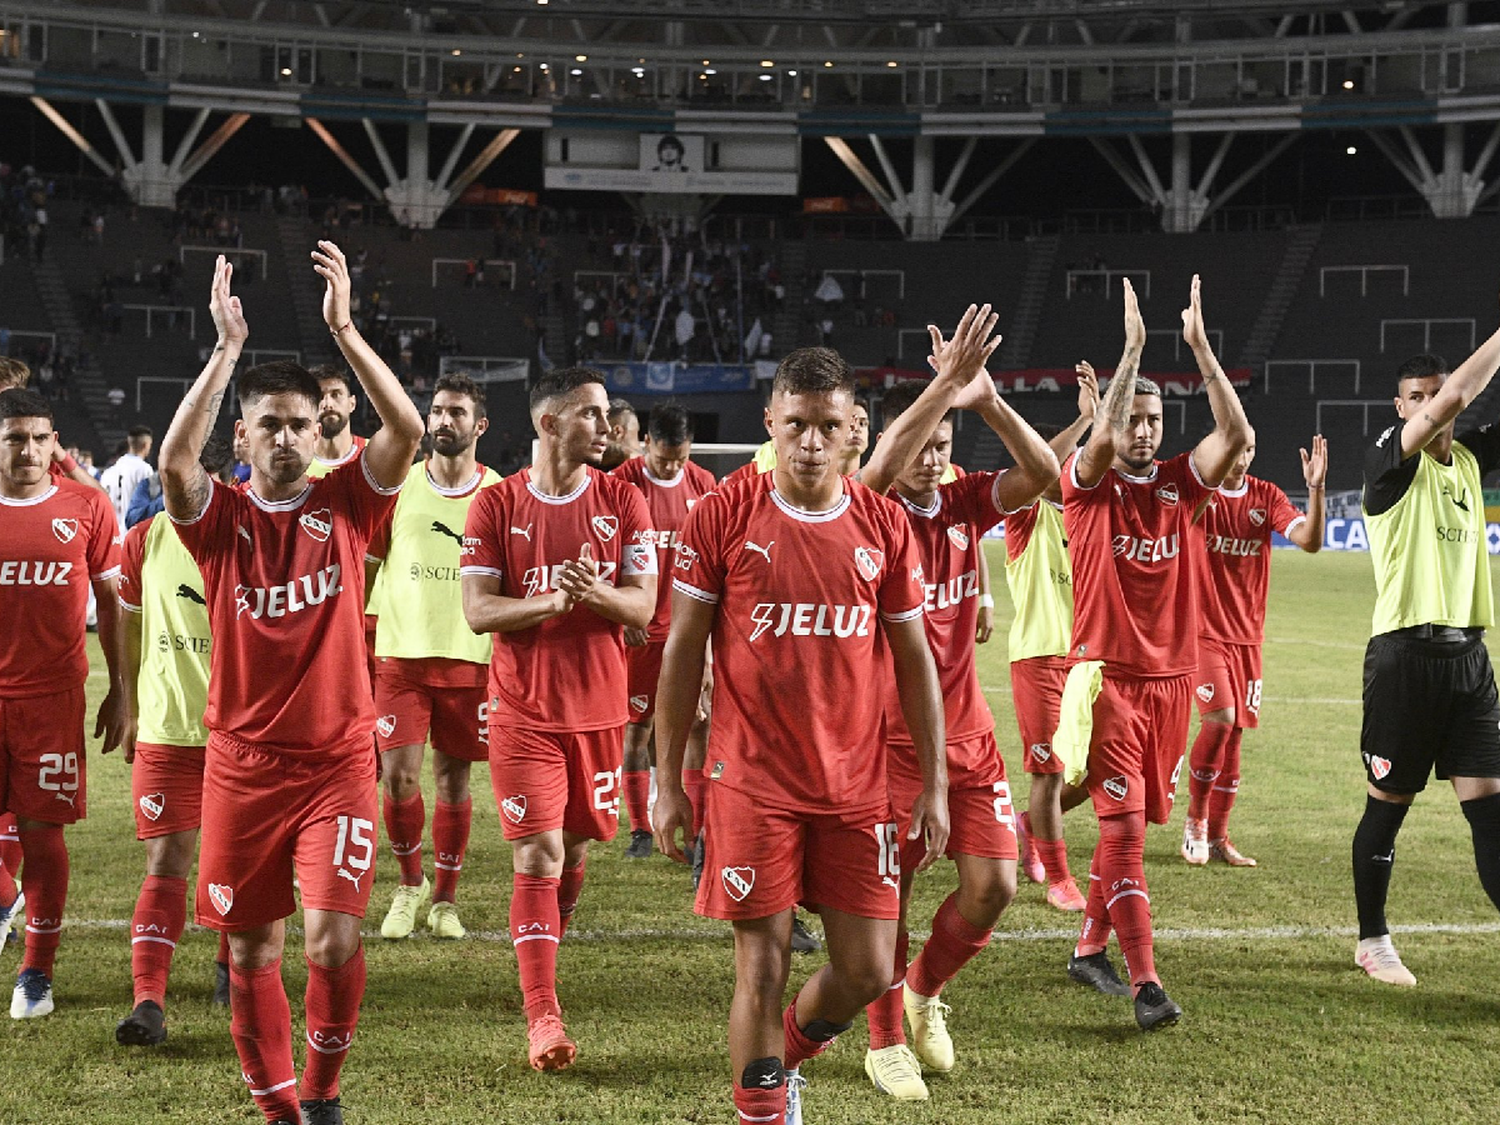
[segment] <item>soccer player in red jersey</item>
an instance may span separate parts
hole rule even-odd
[[[201,815],[206,728],[202,724],[208,690],[211,638],[201,572],[181,542],[171,521],[152,515],[132,526],[124,537],[119,595],[123,616],[121,660],[127,718],[122,743],[131,776],[137,838],[146,844],[146,877],[136,901],[131,923],[132,1012],[116,1026],[116,1041],[122,1045],[153,1046],[166,1040],[164,1005],[170,966],[186,922],[187,878],[196,855]],[[228,440],[211,435],[199,459],[206,470],[226,486],[233,478],[233,457]],[[214,1002],[228,1004],[229,982],[227,935],[219,934]]]
[[[944,705],[951,830],[947,850],[958,870],[958,888],[940,906],[921,954],[908,969],[906,918],[913,872],[921,857],[921,841],[904,841],[901,859],[901,908],[892,984],[867,1010],[871,1036],[864,1069],[877,1088],[902,1100],[922,1100],[929,1095],[918,1062],[941,1074],[952,1070],[955,1055],[939,993],[964,965],[986,947],[995,924],[1015,895],[1017,844],[1009,782],[994,734],[994,721],[978,680],[975,650],[979,604],[979,558],[986,529],[1034,500],[1058,477],[1058,459],[1047,443],[999,397],[987,375],[979,375],[984,392],[973,407],[1000,436],[1017,467],[1005,472],[973,472],[944,485],[951,462],[952,414],[940,418],[917,457],[897,476],[892,490],[909,523],[926,582],[925,629],[938,669]],[[910,810],[923,789],[918,759],[893,683],[885,705],[889,787],[898,833],[904,835]],[[887,425],[913,407],[924,387],[908,381],[888,391],[881,405]],[[946,363],[958,352],[934,337],[934,354]],[[902,1024],[903,1006],[912,1024],[915,1056],[907,1045]]]
[[[1193,276],[1189,307],[1183,311],[1183,336],[1198,359],[1216,426],[1192,451],[1162,462],[1155,458],[1162,439],[1162,405],[1156,385],[1136,377],[1146,334],[1132,287],[1124,283],[1126,346],[1087,442],[1063,467],[1064,519],[1074,576],[1074,616],[1069,678],[1063,697],[1063,722],[1071,716],[1090,732],[1086,784],[1100,825],[1083,928],[1067,970],[1070,976],[1110,994],[1134,994],[1135,1018],[1144,1031],[1174,1024],[1182,1011],[1163,989],[1154,964],[1151,916],[1143,865],[1145,824],[1168,821],[1190,716],[1192,684],[1197,665],[1198,597],[1191,559],[1191,518],[1254,438],[1241,405],[1208,344],[1202,318],[1199,279]],[[1117,932],[1130,976],[1130,990],[1118,979],[1104,952],[1111,926]]]
[[[198,460],[249,332],[239,300],[230,293],[232,269],[221,255],[216,265],[210,307],[219,342],[176,413],[159,455],[167,512],[201,571],[214,641],[210,674],[196,921],[230,934],[232,1035],[250,1093],[269,1121],[325,1125],[342,1122],[338,1077],[354,1035],[366,976],[359,928],[372,890],[376,809],[373,700],[363,686],[364,555],[370,539],[395,502],[423,433],[422,419],[397,380],[349,320],[350,281],[344,255],[332,242],[319,241],[312,267],[325,281],[323,319],[383,422],[359,457],[319,479],[307,477],[317,435],[318,383],[302,366],[284,361],[259,365],[239,376],[237,433],[248,438],[253,475],[243,493],[214,483]],[[296,908],[294,873],[305,917],[307,1053],[300,1094],[293,1059],[290,1010],[280,974],[287,916]]]
[[[1006,575],[1014,610],[1008,645],[1013,701],[1023,749],[1023,769],[1029,775],[1028,808],[1017,819],[1022,870],[1032,882],[1047,884],[1046,901],[1060,910],[1083,911],[1085,901],[1069,870],[1062,821],[1063,812],[1088,798],[1083,791],[1069,790],[1070,805],[1064,806],[1063,762],[1053,753],[1052,740],[1058,724],[1073,620],[1072,572],[1063,531],[1061,481],[1050,484],[1040,499],[1005,518]],[[1079,417],[1066,428],[1038,426],[1060,463],[1070,456],[1092,425],[1098,405],[1097,379],[1091,364],[1079,363]]]
[[[488,746],[486,677],[492,653],[490,639],[473,635],[463,618],[459,566],[463,559],[463,526],[477,494],[500,481],[499,473],[478,463],[475,444],[489,426],[483,388],[466,374],[448,374],[437,379],[427,420],[433,454],[412,467],[389,524],[383,525],[367,552],[367,585],[382,568],[376,654],[376,744],[383,760],[384,824],[402,874],[380,931],[385,939],[403,939],[412,934],[422,902],[432,896],[426,924],[434,937],[452,940],[466,936],[456,908],[456,893],[472,825],[471,764],[486,759]],[[434,879],[429,882],[423,871],[422,838],[427,816],[420,781],[423,752],[430,731],[433,744],[433,773],[436,804],[432,820]]]
[[[85,615],[88,589],[93,586],[98,604],[98,629],[108,668],[108,692],[97,714],[94,733],[106,753],[121,741],[123,719],[117,639],[118,607],[116,595],[120,539],[113,511],[103,491],[55,480],[49,471],[56,442],[51,408],[43,397],[24,389],[0,391],[0,621],[7,623],[0,631],[0,807],[15,814],[25,863],[24,880],[19,888],[9,865],[0,865],[0,941],[24,908],[26,925],[25,951],[9,1010],[13,1019],[41,1017],[53,1011],[52,979],[69,879],[69,858],[62,830],[86,814],[84,743],[86,658]]]
[[[696,503],[717,485],[712,473],[690,460],[693,438],[692,416],[681,406],[669,404],[653,408],[649,416],[643,454],[614,469],[613,474],[638,488],[646,500],[656,538],[659,574],[670,574],[671,553],[683,523]],[[656,609],[647,629],[626,629],[630,721],[625,730],[622,788],[631,828],[631,839],[625,858],[644,859],[652,854],[652,834],[649,826],[650,770],[652,763],[651,730],[661,661],[670,622],[671,586],[659,578]]]
[[[909,839],[926,838],[925,866],[945,851],[948,831],[944,722],[939,682],[921,619],[927,591],[910,527],[896,503],[836,471],[851,430],[853,374],[836,351],[810,347],[792,352],[778,365],[766,418],[778,458],[773,471],[714,491],[695,507],[683,529],[675,557],[672,620],[658,691],[656,839],[669,858],[684,860],[676,836],[689,825],[690,809],[678,776],[697,703],[706,642],[712,638],[715,664],[714,713],[707,758],[706,871],[698,889],[697,911],[734,925],[736,986],[728,1018],[735,1107],[744,1122],[800,1121],[801,1062],[822,1052],[890,982],[899,909],[900,845],[880,752],[887,659],[891,659],[924,783],[910,813]],[[830,958],[782,1012],[794,907],[801,901],[821,912]],[[969,309],[958,339],[981,367],[994,321],[986,310]]]
[[[504,835],[514,846],[510,922],[528,1023],[529,1061],[536,1070],[557,1070],[572,1065],[577,1050],[562,1021],[556,986],[557,947],[580,898],[590,840],[610,841],[617,830],[624,729],[629,715],[624,629],[646,629],[655,611],[658,562],[654,534],[644,496],[625,480],[598,471],[609,431],[603,374],[590,368],[551,370],[533,385],[529,405],[540,448],[537,462],[480,493],[469,510],[461,572],[464,614],[474,633],[495,633],[489,683],[490,767]]]
[[[309,468],[309,476],[320,476],[353,460],[366,446],[367,438],[353,434],[350,424],[354,412],[358,406],[354,376],[343,364],[325,363],[310,369],[319,386],[321,394],[318,410],[318,434],[314,449],[314,458]]]
[[[1297,510],[1278,486],[1248,474],[1256,450],[1253,443],[1240,455],[1215,495],[1208,497],[1197,519],[1203,534],[1202,549],[1194,552],[1200,597],[1197,679],[1194,688],[1201,725],[1189,755],[1189,805],[1181,852],[1190,865],[1204,865],[1211,859],[1235,866],[1255,866],[1257,861],[1239,852],[1228,838],[1228,820],[1239,789],[1242,731],[1257,727],[1262,690],[1261,654],[1270,574],[1272,532],[1278,532],[1307,553],[1317,553],[1323,542],[1327,447],[1322,435],[1313,436],[1311,453],[1301,450],[1303,476],[1309,491],[1308,513]]]

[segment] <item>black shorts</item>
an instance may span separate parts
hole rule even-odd
[[[1410,795],[1423,790],[1432,771],[1442,781],[1454,776],[1500,778],[1500,702],[1492,664],[1482,637],[1458,643],[1435,642],[1400,634],[1380,634],[1369,639],[1363,669],[1363,712],[1361,750],[1369,782],[1381,791]]]

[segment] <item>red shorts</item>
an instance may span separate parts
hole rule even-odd
[[[1092,711],[1093,723],[1085,783],[1099,817],[1144,811],[1148,822],[1165,824],[1170,816],[1189,729],[1193,675],[1159,679],[1113,678],[1106,675]]]
[[[973,741],[987,744],[995,766],[988,776],[967,771],[948,791],[950,834],[945,854],[950,858],[962,855],[1015,860],[1019,856],[1009,782],[992,731]],[[910,827],[912,807],[922,790],[922,782],[911,747],[892,749],[887,777],[892,807],[900,839],[904,841]],[[975,761],[979,756],[972,749],[949,749],[950,760]]]
[[[1064,657],[1044,656],[1014,661],[1010,665],[1013,701],[1023,748],[1023,772],[1030,774],[1046,774],[1061,773],[1064,765],[1052,755],[1051,743],[1059,722],[1061,700],[1068,668]]]
[[[1198,673],[1193,687],[1200,716],[1226,709],[1234,712],[1233,726],[1252,730],[1257,727],[1262,688],[1261,646],[1227,643],[1199,637]]]
[[[378,803],[374,755],[369,748],[328,756],[304,756],[269,752],[235,738],[214,731],[206,747],[203,780],[203,819],[195,916],[198,923],[224,932],[252,929],[286,917],[297,908],[292,882],[295,874],[303,907],[364,917],[374,881]]]
[[[640,647],[630,647],[626,648],[630,721],[634,724],[644,724],[650,722],[653,716],[658,681],[660,676],[665,644],[665,639],[659,641],[653,640]]]
[[[593,840],[610,841],[618,829],[623,746],[623,727],[584,732],[542,732],[492,728],[489,756],[492,783],[505,840],[514,840],[557,829]]]
[[[143,840],[199,829],[201,822],[205,751],[203,747],[183,747],[137,742],[131,773],[131,779],[137,838]]]
[[[86,700],[83,684],[63,692],[15,699],[0,699],[0,809],[22,818],[55,825],[70,825],[86,816],[86,772],[84,730]],[[6,627],[17,628],[19,623],[12,621]]]
[[[367,669],[370,687],[373,696],[376,680],[376,661],[375,650],[378,616],[367,613],[364,616],[364,627],[365,649],[367,661]]]
[[[447,676],[423,676],[421,666],[426,662],[385,657],[378,660],[375,681],[376,745],[380,753],[400,746],[425,745],[430,729],[433,748],[448,756],[471,762],[485,761],[488,755],[488,695],[484,681],[485,669],[477,665],[479,682],[471,686],[458,686],[441,681],[453,679]]]
[[[770,807],[757,797],[712,781],[705,786],[705,868],[694,908],[699,915],[734,921],[769,917],[801,903],[811,909],[829,908],[865,918],[894,919],[899,916],[900,838],[888,801],[853,809],[840,809],[818,814],[796,812]]]

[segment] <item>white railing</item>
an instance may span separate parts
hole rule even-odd
[[[185,265],[188,253],[199,253],[217,256],[223,254],[238,269],[242,259],[249,257],[258,260],[262,281],[268,278],[267,254],[264,250],[251,248],[224,247],[204,245],[183,245],[179,248],[179,261]]]
[[[530,363],[528,359],[512,357],[475,356],[442,356],[439,363],[439,375],[459,372],[467,374],[478,383],[523,382],[528,378]]]
[[[1147,330],[1148,344],[1152,337],[1170,337],[1173,345],[1173,361],[1182,359],[1182,351],[1186,346],[1182,336],[1182,329],[1171,329]],[[1224,353],[1222,329],[1207,329],[1206,334],[1216,355],[1222,361]]]
[[[1369,277],[1373,273],[1400,273],[1403,296],[1409,295],[1409,269],[1407,265],[1393,264],[1380,265],[1348,265],[1326,266],[1320,268],[1320,296],[1326,296],[1326,287],[1328,275],[1342,273],[1357,273],[1360,278],[1360,297],[1368,296]]]
[[[1078,286],[1079,279],[1103,279],[1103,296],[1107,298],[1111,297],[1114,278],[1128,278],[1137,283],[1144,279],[1144,288],[1140,295],[1148,299],[1151,294],[1151,271],[1142,269],[1069,269],[1066,274],[1067,289],[1066,294],[1070,300],[1075,293],[1085,291]]]
[[[136,379],[135,409],[138,414],[142,411],[143,407],[142,389],[145,384],[163,385],[175,388],[178,398],[184,397],[189,389],[196,380],[192,378],[180,377],[152,376],[141,376]]]
[[[158,313],[177,314],[186,314],[188,321],[188,335],[192,338],[196,338],[196,309],[185,306],[167,306],[129,303],[122,306],[125,310],[143,311],[146,315],[146,336],[150,339],[153,335],[153,315]]]
[[[1438,325],[1466,327],[1468,331],[1468,348],[1470,352],[1474,351],[1476,338],[1476,321],[1472,318],[1393,318],[1381,320],[1380,331],[1380,350],[1383,354],[1386,350],[1386,335],[1388,327],[1422,326],[1423,330],[1422,352],[1427,352],[1431,350],[1432,327]]]
[[[425,328],[431,333],[435,333],[437,322],[435,317],[409,315],[407,316],[391,316],[387,318],[387,325],[391,327],[405,324]]]
[[[898,332],[897,345],[897,357],[902,359],[906,358],[907,336],[914,336],[918,337],[917,351],[913,358],[919,356],[923,358],[930,354],[932,345],[930,333],[924,328],[900,328]]]
[[[56,333],[50,331],[15,329],[10,329],[10,337],[13,342],[19,337],[42,339],[48,340],[49,345],[49,354],[55,356],[56,352]]]
[[[511,260],[466,258],[434,257],[432,261],[431,280],[432,288],[437,288],[439,280],[439,266],[457,266],[461,277],[467,277],[467,267],[470,262],[478,263],[482,261],[487,276],[482,284],[488,287],[491,283],[489,276],[492,270],[497,271],[503,269],[507,277],[507,288],[515,290],[517,281],[516,263]]]
[[[1269,394],[1271,390],[1270,380],[1273,368],[1306,369],[1308,377],[1308,394],[1315,393],[1316,378],[1320,369],[1332,368],[1346,370],[1352,368],[1354,377],[1354,391],[1359,394],[1361,379],[1361,361],[1354,359],[1284,359],[1266,361],[1264,368],[1264,391]]]
[[[898,269],[834,269],[824,269],[822,277],[832,277],[836,280],[842,277],[853,277],[859,280],[855,294],[845,293],[845,298],[865,299],[868,278],[893,277],[897,279],[897,299],[905,300],[905,271]]]

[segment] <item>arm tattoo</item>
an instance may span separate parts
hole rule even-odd
[[[1124,429],[1128,424],[1131,404],[1133,400],[1139,359],[1127,351],[1113,377],[1101,407],[1113,428]]]
[[[195,472],[184,485],[182,492],[182,506],[189,517],[199,517],[207,507],[212,487],[211,481],[206,471],[199,465],[195,465]]]

